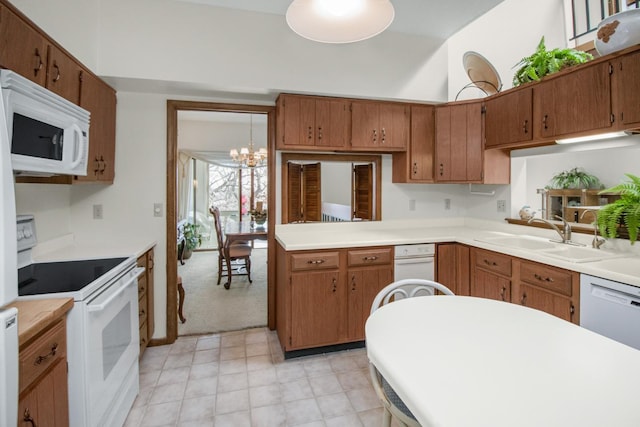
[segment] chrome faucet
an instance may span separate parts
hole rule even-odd
[[[596,249],[600,249],[600,245],[601,246],[605,243],[605,239],[598,236],[597,215],[597,211],[591,209],[587,209],[582,212],[582,213],[580,217],[581,220],[585,215],[588,212],[592,213],[594,217],[594,237],[592,241],[592,247]]]
[[[541,218],[533,218],[529,219],[527,223],[530,224],[533,222],[542,222],[547,224],[551,226],[559,235],[561,239],[559,242],[567,244],[577,244],[571,241],[571,227],[570,223],[563,218],[555,214],[555,217],[563,222],[563,230],[560,230],[557,225],[545,219]]]

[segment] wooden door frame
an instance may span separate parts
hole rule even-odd
[[[178,123],[178,111],[201,111],[247,113],[259,113],[267,115],[267,142],[269,154],[267,158],[268,178],[268,209],[272,210],[268,217],[267,280],[268,304],[268,327],[273,330],[275,326],[275,217],[273,211],[276,205],[275,198],[276,194],[275,187],[276,180],[275,155],[275,106],[236,104],[191,101],[167,100],[167,170],[166,193],[167,206],[166,227],[166,340],[156,340],[156,344],[166,344],[173,343],[177,338],[178,334],[177,301],[177,232],[176,228],[177,220],[177,193]]]

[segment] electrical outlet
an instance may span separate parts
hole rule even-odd
[[[94,204],[93,207],[93,219],[103,219],[103,205],[101,204]]]
[[[409,199],[409,211],[415,211],[416,206],[416,202],[415,199],[411,199],[410,201]]]
[[[444,200],[444,209],[446,210],[450,210],[451,208],[451,199],[447,198],[445,199]]]
[[[153,209],[154,217],[162,217],[163,215],[163,204],[161,203],[154,203]]]
[[[500,212],[506,212],[506,201],[504,200],[497,200],[497,211]]]

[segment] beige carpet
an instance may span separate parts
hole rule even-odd
[[[204,334],[243,329],[267,325],[267,248],[254,248],[251,258],[252,262],[252,277],[253,283],[250,284],[246,276],[234,276],[229,291],[223,287],[227,277],[223,275],[220,286],[216,285],[217,279],[217,251],[194,252],[191,258],[185,261],[185,265],[178,265],[178,273],[182,278],[185,291],[185,299],[183,311],[186,323],[178,322],[178,335]]]

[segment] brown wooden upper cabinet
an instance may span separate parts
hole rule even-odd
[[[606,130],[611,128],[613,119],[611,101],[610,64],[606,61],[582,67],[574,71],[544,80],[533,87],[534,109],[534,137],[542,140],[556,138],[565,136],[592,133],[597,130]]]
[[[351,104],[352,123],[351,132],[351,151],[380,151],[384,152],[405,151],[408,145],[410,130],[410,108],[408,104],[385,102],[353,100]]]
[[[436,156],[435,173],[436,182],[482,182],[483,160],[482,127],[482,106],[480,102],[439,106],[435,110],[435,152]]]
[[[612,60],[612,74],[613,98],[615,125],[617,129],[627,130],[640,127],[640,51],[636,51]]]
[[[116,99],[116,91],[92,73],[14,7],[4,0],[0,0],[0,66],[12,70],[91,112],[87,176],[65,176],[17,178],[19,182],[59,183],[66,184],[84,182],[114,183]]]
[[[80,106],[91,112],[91,123],[89,133],[89,148],[87,176],[76,176],[75,180],[79,182],[94,182],[113,183],[115,175],[115,139],[116,117],[116,94],[115,90],[98,78],[88,72],[82,72]]]
[[[348,99],[283,94],[278,97],[277,104],[278,126],[277,149],[285,149],[344,150],[348,145],[351,123],[351,114],[349,110],[349,103]]]
[[[47,62],[48,42],[43,36],[5,6],[0,3],[0,66],[12,70],[42,86],[46,85],[47,71]]]
[[[486,100],[485,105],[486,116],[485,117],[485,148],[501,147],[505,148],[514,147],[520,148],[527,145],[533,138],[533,114],[532,87],[524,87],[518,90],[501,94]]]
[[[434,111],[434,106],[430,105],[411,105],[411,121],[409,146],[406,152],[394,153],[393,157],[392,174],[392,182],[397,183],[430,183],[434,182],[434,138],[435,134]]]

